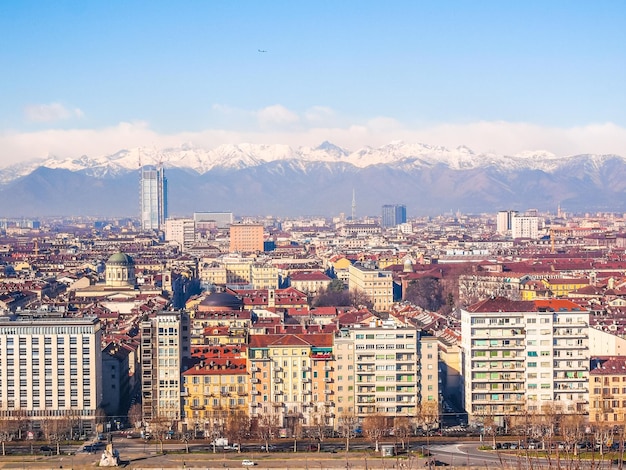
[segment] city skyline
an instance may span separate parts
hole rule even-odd
[[[142,2],[97,4],[14,2],[2,5],[0,19],[5,48],[0,49],[0,60],[11,65],[0,80],[6,98],[0,116],[0,159],[4,165],[52,154],[64,157],[95,156],[139,146],[169,147],[189,143],[210,149],[225,143],[316,145],[327,140],[348,148],[383,145],[396,139],[452,147],[466,145],[480,152],[517,153],[544,149],[561,156],[582,153],[613,153],[626,156],[624,73],[622,20],[626,6],[619,2],[580,2],[466,3],[399,2],[383,8],[376,2],[308,3],[167,4]]]

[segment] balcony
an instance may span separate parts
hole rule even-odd
[[[304,383],[310,383],[311,381],[311,379],[309,378],[303,378],[302,381]]]
[[[252,378],[251,381],[251,383],[256,384],[260,383],[260,379],[256,378]]]
[[[335,405],[336,404],[332,401],[328,401],[324,402],[324,404],[326,407],[334,407]]]
[[[274,369],[275,372],[282,372],[283,368],[280,366],[275,366]]]
[[[328,383],[332,383],[333,381],[333,379],[329,377],[325,377],[327,378],[324,378],[324,382]]]
[[[272,405],[273,407],[278,408],[283,407],[284,405],[284,403],[276,402],[275,401]]]
[[[333,390],[324,390],[324,394],[327,395],[332,395],[334,393]]]
[[[189,409],[194,410],[203,410],[206,408],[202,405],[193,405],[189,407],[191,408]]]
[[[304,390],[302,393],[305,395],[311,395],[312,392],[309,390]]]
[[[283,382],[283,379],[278,377],[277,377],[275,378],[274,379],[274,383],[278,384]]]
[[[324,370],[327,371],[332,371],[333,369],[333,367],[329,365],[325,365],[327,366],[324,366]]]
[[[252,393],[250,394],[255,395],[259,395],[262,393],[258,390],[254,390],[250,392]]]
[[[251,366],[250,371],[253,372],[258,372],[259,370],[260,369],[256,366]]]

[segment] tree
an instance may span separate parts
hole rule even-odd
[[[142,418],[142,408],[140,403],[134,403],[129,409],[127,414],[129,422],[133,427],[138,428],[141,426]]]
[[[375,444],[375,451],[378,452],[379,450],[379,444],[380,438],[384,436],[386,429],[387,420],[386,417],[379,413],[375,413],[367,416],[363,419],[362,428],[363,426],[363,431],[367,437],[371,439]]]
[[[405,442],[410,438],[412,429],[410,419],[407,417],[399,417],[394,420],[394,436],[401,441],[402,450],[405,448]]]
[[[341,436],[346,439],[346,452],[349,452],[350,440],[355,437],[355,429],[358,423],[358,418],[354,414],[345,412],[340,416],[338,420],[339,430]]]
[[[337,306],[348,306],[352,305],[352,300],[349,292],[343,289],[343,284],[342,289],[338,290],[327,288],[329,289],[320,288],[316,296],[312,299],[311,303],[314,307]]]
[[[439,421],[439,410],[438,403],[434,401],[428,401],[421,404],[416,417],[418,421],[422,426],[426,432],[427,440],[427,449],[430,444],[430,433],[431,431]]]
[[[431,276],[427,276],[410,282],[407,287],[404,297],[405,299],[426,310],[433,311],[438,311],[441,307],[445,305],[442,288],[437,278]]]
[[[355,288],[350,290],[351,305],[356,308],[365,308],[369,310],[373,309],[373,303],[371,299],[368,294],[364,291],[360,289]]]
[[[279,421],[277,416],[274,413],[270,414],[264,415],[258,420],[257,431],[258,436],[264,443],[266,453],[269,452],[270,441],[278,434],[279,425]]]
[[[240,450],[242,441],[249,435],[250,431],[251,422],[248,414],[242,411],[237,411],[228,415],[226,423],[226,435],[230,441],[239,444],[238,453]]]
[[[158,443],[160,448],[160,452],[163,453],[163,449],[164,441],[171,428],[172,423],[172,419],[164,415],[158,414],[152,418],[149,423],[150,430],[155,437]]]
[[[315,410],[311,417],[312,431],[313,436],[317,441],[317,449],[319,453],[321,450],[321,445],[324,440],[326,436],[327,427],[325,419],[325,416],[322,405],[317,405]]]
[[[583,416],[579,414],[566,414],[561,419],[561,424],[560,426],[561,434],[566,445],[566,450],[572,450],[574,455],[577,455],[578,445],[583,439],[585,434],[585,420]]]

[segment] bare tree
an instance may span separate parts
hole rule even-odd
[[[379,413],[375,413],[364,417],[362,425],[363,431],[367,437],[375,443],[375,451],[378,452],[379,450],[379,443],[380,439],[384,436],[386,429],[386,424],[387,420],[385,416]]]
[[[141,404],[135,402],[129,409],[127,414],[129,422],[133,427],[138,428],[141,426],[142,416],[142,409]]]
[[[273,413],[271,414],[263,415],[259,420],[257,426],[257,430],[258,436],[264,443],[265,451],[269,452],[270,441],[278,434],[279,425],[279,421],[277,416]]]
[[[325,419],[325,414],[321,405],[317,405],[315,410],[312,414],[311,418],[312,428],[312,433],[313,437],[317,440],[317,449],[319,453],[321,450],[321,445],[325,438],[327,434],[327,427]]]
[[[574,456],[578,455],[578,444],[583,440],[585,433],[585,420],[583,416],[579,414],[567,414],[563,416],[562,415],[560,428],[563,439],[566,445],[566,451],[572,451]]]
[[[27,415],[25,411],[20,409],[13,412],[11,420],[13,429],[17,432],[17,436],[20,441],[23,437],[23,432],[28,430],[31,425],[31,419]]]
[[[5,442],[9,440],[10,433],[11,429],[11,424],[9,421],[5,420],[0,420],[0,438],[2,449],[2,456],[6,455],[5,446]]]
[[[226,423],[226,435],[230,441],[238,444],[238,452],[240,452],[241,444],[244,439],[249,436],[251,424],[248,414],[242,411],[237,411],[228,415]]]
[[[345,412],[338,418],[339,429],[341,436],[346,439],[346,452],[349,452],[350,444],[350,440],[355,437],[355,429],[358,423],[358,418],[354,414]]]
[[[160,452],[163,453],[163,449],[164,441],[167,437],[169,431],[170,431],[172,423],[172,419],[164,415],[157,415],[152,418],[149,423],[150,430],[155,437],[158,443],[160,448]]]
[[[399,417],[394,420],[394,435],[401,443],[402,449],[406,448],[405,447],[405,443],[410,437],[412,428],[410,419],[407,417]]]

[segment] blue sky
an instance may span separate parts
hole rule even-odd
[[[0,158],[3,164],[51,154],[60,156],[99,155],[134,146],[175,146],[187,143],[209,148],[225,143],[284,143],[295,146],[317,145],[326,139],[353,150],[366,145],[377,146],[397,139],[446,146],[467,145],[477,151],[505,153],[545,150],[558,154],[615,153],[626,156],[626,2],[620,1],[308,1],[53,1],[0,1],[0,48],[2,105],[0,109]]]

